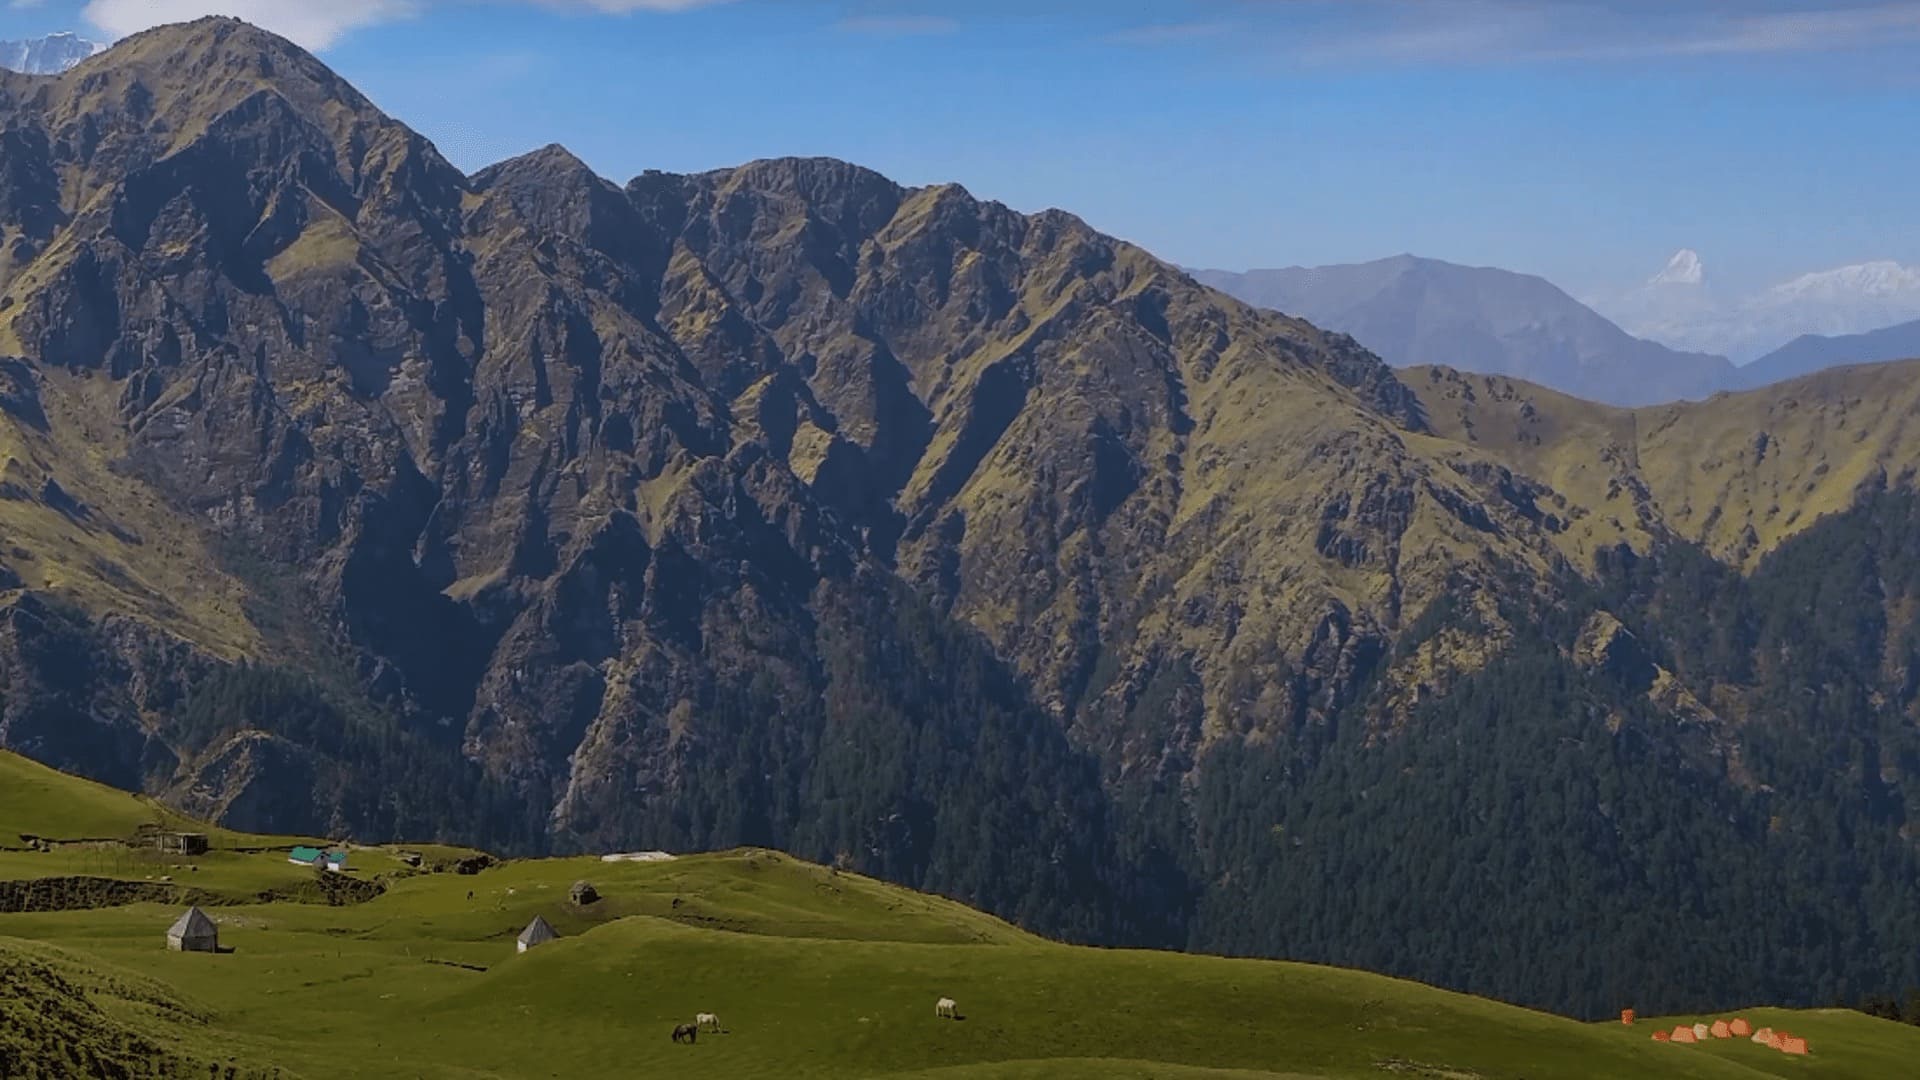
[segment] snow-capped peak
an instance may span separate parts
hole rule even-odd
[[[1890,297],[1920,293],[1920,268],[1908,267],[1891,260],[1879,260],[1805,274],[1771,288],[1767,293],[1778,298],[1828,299],[1837,298]]]
[[[0,41],[0,67],[28,74],[51,75],[62,73],[81,61],[104,50],[107,45],[82,39],[72,32],[59,32],[37,39],[22,41]]]
[[[1704,267],[1698,252],[1684,247],[1674,254],[1663,269],[1650,280],[1649,285],[1701,285],[1704,281]]]

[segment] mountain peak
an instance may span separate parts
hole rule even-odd
[[[185,54],[202,54],[212,52],[225,52],[307,56],[306,51],[287,38],[235,17],[211,15],[183,22],[160,25],[125,38],[116,47],[115,52],[125,49],[149,52],[157,49],[174,48]]]
[[[216,117],[232,114],[250,100],[274,98],[283,104],[264,107],[291,109],[321,129],[338,133],[342,125],[357,120],[385,121],[384,114],[323,62],[290,40],[239,19],[213,16],[160,26],[125,37],[88,66],[103,77],[71,85],[60,108],[76,116],[114,107],[126,88],[137,83],[156,103],[165,125],[140,121],[150,132],[199,130]],[[271,127],[273,120],[255,116],[252,120]]]
[[[1837,296],[1849,294],[1870,297],[1891,297],[1920,291],[1920,268],[1909,267],[1892,260],[1877,260],[1805,274],[1772,288],[1768,293],[1778,296]]]
[[[539,148],[500,162],[483,171],[482,175],[504,173],[534,173],[548,175],[575,175],[584,173],[592,174],[591,168],[564,145],[557,143],[549,143]]]
[[[1491,267],[1475,267],[1404,254],[1367,263],[1257,271],[1242,275],[1201,272],[1197,279],[1251,304],[1286,312],[1325,328],[1347,334],[1391,364],[1404,367],[1441,365],[1488,374],[1514,376],[1581,396],[1629,406],[1705,396],[1720,387],[1729,365],[1721,357],[1677,352],[1631,336],[1542,277]]]
[[[0,68],[32,75],[58,75],[84,60],[104,50],[105,45],[83,39],[68,30],[36,39],[16,41],[0,41]]]
[[[1663,269],[1649,281],[1654,285],[1678,285],[1697,286],[1704,283],[1704,265],[1698,253],[1691,248],[1682,248],[1673,254]]]

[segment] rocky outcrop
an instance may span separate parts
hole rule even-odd
[[[1404,618],[1436,597],[1443,575],[1522,558],[1539,546],[1523,506],[1483,504],[1472,482],[1406,451],[1424,425],[1414,395],[1352,341],[1233,303],[1063,212],[1022,216],[951,186],[914,190],[840,161],[773,160],[697,176],[649,174],[616,188],[555,146],[466,177],[303,52],[229,19],[137,35],[87,71],[0,99],[29,154],[8,175],[6,197],[59,238],[5,279],[0,345],[113,388],[122,470],[261,562],[251,579],[299,578],[253,603],[252,623],[290,656],[329,641],[375,701],[425,730],[462,729],[467,754],[553,811],[556,829],[589,832],[616,790],[675,791],[674,747],[689,745],[720,684],[765,673],[812,694],[818,597],[895,574],[1018,669],[1039,702],[1117,771],[1175,769],[1227,729],[1223,655],[1238,641],[1265,641],[1305,676],[1298,707],[1317,713],[1350,698]],[[287,821],[329,770],[299,748],[250,737],[210,750],[174,786],[186,804],[263,826]],[[1181,709],[1130,736],[1142,689],[1182,671]],[[26,389],[6,396],[14,422],[60,426]]]

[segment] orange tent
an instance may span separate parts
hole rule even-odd
[[[1730,1034],[1735,1037],[1749,1037],[1752,1033],[1752,1029],[1748,1021],[1743,1018],[1736,1018],[1729,1023]]]
[[[1630,1026],[1634,1023],[1635,1015],[1635,1011],[1630,1008],[1623,1009],[1620,1015],[1622,1025]]]
[[[1791,1036],[1784,1032],[1771,1032],[1767,1041],[1767,1045],[1775,1049],[1780,1049],[1784,1041]]]
[[[1671,1041],[1675,1043],[1685,1043],[1690,1044],[1698,1041],[1691,1027],[1677,1026],[1671,1034]]]
[[[1732,1033],[1730,1026],[1724,1019],[1714,1021],[1710,1030],[1712,1037],[1719,1039],[1725,1039],[1730,1037]]]
[[[1671,1039],[1669,1033],[1665,1031],[1655,1031],[1652,1036],[1652,1041],[1663,1042],[1667,1042]]]
[[[1809,1053],[1809,1048],[1805,1038],[1788,1036],[1782,1038],[1779,1048],[1784,1053],[1795,1055],[1805,1055]]]

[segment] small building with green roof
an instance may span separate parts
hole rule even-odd
[[[308,846],[294,846],[289,855],[289,862],[299,865],[335,872],[342,872],[346,869],[347,853],[342,850],[329,850]]]

